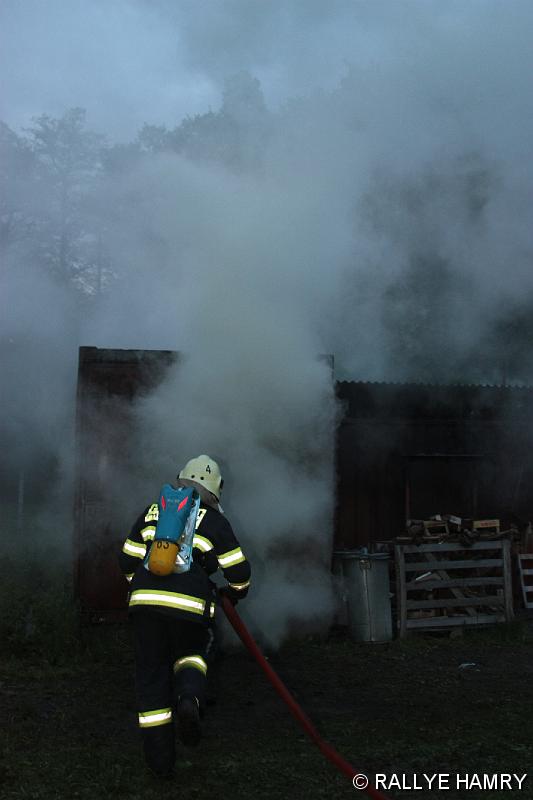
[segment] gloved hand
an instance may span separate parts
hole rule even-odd
[[[219,594],[222,596],[227,597],[234,607],[236,605],[241,597],[238,591],[229,586],[226,586],[219,589]]]

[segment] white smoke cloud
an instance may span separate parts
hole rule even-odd
[[[151,251],[142,248],[146,227],[167,243],[164,257],[152,267],[148,307],[145,300],[140,323],[144,343],[162,333],[184,357],[157,392],[139,404],[139,450],[147,473],[166,481],[192,456],[203,451],[220,458],[228,473],[226,478],[229,515],[244,546],[264,563],[273,559],[282,566],[291,555],[297,564],[287,592],[273,568],[263,575],[251,605],[256,620],[275,640],[269,622],[276,617],[276,631],[283,632],[293,619],[315,617],[314,605],[305,607],[300,597],[310,569],[329,569],[334,491],[332,462],[335,407],[331,366],[318,358],[325,345],[318,334],[314,316],[332,304],[328,276],[310,268],[323,245],[314,219],[321,200],[290,191],[284,175],[281,186],[271,177],[238,177],[219,169],[194,166],[177,157],[166,156],[130,178],[122,191],[145,198],[138,211],[139,228],[128,218],[126,229],[139,232],[122,258],[129,262],[134,251],[138,260],[150,259]],[[103,318],[98,326],[103,341],[112,334]],[[129,332],[138,322],[122,317],[121,322]],[[320,606],[326,605],[323,577]]]

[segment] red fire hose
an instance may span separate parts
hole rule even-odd
[[[277,674],[268,663],[229,599],[221,593],[220,597],[223,609],[230,623],[244,644],[258,663],[275,689],[299,723],[325,756],[331,762],[353,782],[358,775],[361,779],[367,778],[357,771],[330,746],[320,735],[301,707],[295,700]],[[388,800],[388,798],[368,784],[366,788],[359,787],[369,796],[375,800]]]

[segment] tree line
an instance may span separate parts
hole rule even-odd
[[[256,133],[267,119],[267,111],[258,81],[243,73],[227,82],[221,110],[186,118],[173,129],[145,124],[132,142],[110,145],[106,137],[87,128],[86,111],[82,108],[70,108],[58,119],[43,113],[33,118],[30,126],[17,133],[0,120],[0,178],[3,188],[0,200],[0,251],[15,263],[22,258],[49,271],[51,275],[80,293],[85,299],[101,294],[113,276],[113,266],[106,248],[106,231],[110,223],[108,208],[102,213],[102,192],[106,182],[128,174],[140,161],[158,153],[169,152],[202,162],[216,161],[229,169],[238,171],[250,168],[259,157],[261,135],[256,138],[256,146],[248,147],[251,129]]]
[[[283,117],[301,120],[301,144],[309,136],[304,126],[314,118],[310,110],[319,97],[289,101],[283,112],[271,112],[266,106],[259,80],[245,72],[227,80],[220,109],[185,118],[174,129],[146,123],[129,143],[110,143],[106,137],[89,129],[84,108],[70,108],[58,119],[45,114],[33,118],[30,126],[17,133],[0,121],[0,252],[9,270],[24,261],[44,270],[72,292],[82,305],[97,301],[116,278],[118,268],[108,244],[111,229],[119,222],[121,210],[103,202],[107,186],[131,174],[139,165],[163,153],[172,153],[201,164],[216,164],[236,174],[258,171],[271,141],[284,136]],[[494,165],[472,152],[452,165],[413,173],[412,177],[397,180],[377,175],[365,193],[354,186],[353,213],[370,236],[387,237],[409,253],[404,270],[391,277],[377,299],[374,269],[354,263],[353,270],[345,276],[346,295],[354,296],[354,320],[365,304],[375,304],[392,366],[402,363],[405,375],[430,380],[487,381],[529,381],[533,375],[533,356],[530,345],[533,334],[533,297],[529,291],[502,294],[480,311],[478,306],[479,276],[473,278],[468,264],[443,256],[438,242],[426,233],[440,216],[442,228],[449,224],[446,215],[451,208],[473,240],[484,223],[484,213],[492,193],[498,190]],[[482,329],[477,347],[470,347],[476,333],[468,330],[469,347],[465,349],[461,329],[468,329],[468,316],[474,309]],[[346,81],[336,93],[337,109],[341,106],[351,88]],[[435,198],[449,198],[448,206],[434,209],[434,219],[428,216]],[[289,154],[296,141],[287,135],[284,145]],[[416,232],[412,241],[406,241],[406,229]],[[333,93],[324,105],[333,109]]]

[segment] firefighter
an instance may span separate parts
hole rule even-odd
[[[159,777],[172,777],[175,758],[174,723],[176,719],[179,739],[187,746],[195,746],[200,741],[207,669],[207,650],[211,635],[210,628],[215,612],[214,584],[208,578],[220,567],[228,584],[221,590],[234,604],[246,596],[250,582],[250,566],[219,503],[223,482],[218,463],[206,455],[201,455],[187,462],[177,477],[177,485],[196,489],[201,498],[193,541],[192,564],[189,571],[160,576],[153,574],[143,565],[154,538],[159,514],[158,503],[148,506],[134,524],[120,554],[121,567],[130,584],[129,612],[134,634],[137,702],[144,754],[149,769]]]

